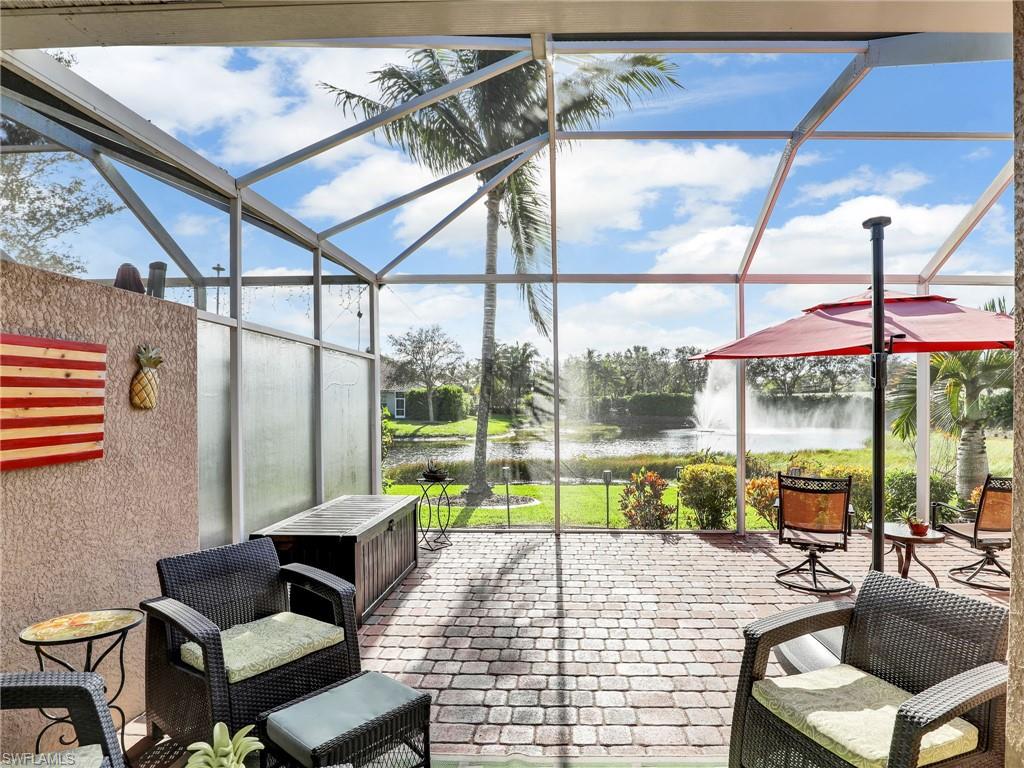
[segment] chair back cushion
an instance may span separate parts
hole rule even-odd
[[[872,570],[866,577],[858,593],[851,620],[845,635],[842,661],[914,694],[960,673],[989,662],[1006,660],[1008,611],[1000,606],[944,591]],[[970,714],[965,718],[979,724]]]
[[[779,530],[788,529],[821,533],[845,533],[847,529],[847,512],[852,478],[823,478],[785,475],[779,472]]]
[[[978,510],[976,525],[976,533],[992,532],[1009,533],[1012,527],[1012,478],[996,478],[989,475],[984,484]]]
[[[280,563],[273,541],[268,537],[162,559],[157,564],[162,593],[191,607],[211,620],[222,630],[287,610],[287,587],[279,575]]]

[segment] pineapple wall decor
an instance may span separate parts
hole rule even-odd
[[[139,369],[132,378],[130,386],[130,401],[133,407],[146,410],[154,409],[157,404],[159,385],[159,379],[158,368],[163,361],[163,357],[160,348],[144,344],[139,346],[136,355],[139,366]]]

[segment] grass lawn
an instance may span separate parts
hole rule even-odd
[[[561,489],[562,526],[580,526],[605,527],[606,514],[604,485],[563,485]],[[538,505],[511,509],[512,526],[539,526],[554,527],[554,486],[549,484],[509,486],[512,495],[530,496],[541,501]],[[506,508],[459,508],[452,506],[452,527],[464,527],[505,525],[507,520]],[[625,520],[618,510],[617,501],[623,485],[613,483],[610,489],[610,528],[626,528]],[[388,492],[392,494],[419,495],[421,489],[417,485],[395,484]],[[753,512],[748,510],[747,529],[767,528],[766,524]],[[683,506],[680,516],[680,528],[693,528],[692,512]],[[676,489],[670,485],[663,498],[666,504],[674,508],[676,501]],[[466,487],[452,484],[449,488],[449,494],[454,496]],[[496,486],[494,491],[504,494],[504,486]]]
[[[469,438],[474,437],[476,429],[476,417],[469,417],[463,420],[452,422],[432,422],[405,420],[393,421],[396,439],[436,437]],[[508,417],[493,415],[488,419],[488,436],[502,435],[508,432],[512,426],[512,421]]]

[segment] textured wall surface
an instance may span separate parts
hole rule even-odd
[[[34,669],[37,664],[32,650],[17,640],[20,629],[34,621],[69,612],[93,608],[136,607],[141,599],[160,594],[154,563],[162,556],[197,549],[196,317],[193,308],[4,262],[0,268],[0,327],[9,332],[102,343],[108,346],[104,459],[6,472],[2,476],[2,556],[0,562],[0,668],[6,670]],[[164,352],[157,409],[150,411],[133,410],[128,401],[129,381],[137,369],[133,353],[141,342],[160,346]],[[121,701],[130,718],[143,711],[143,625],[130,633],[127,646],[127,683]],[[33,713],[7,714],[2,722],[4,751],[29,750],[43,720]],[[81,663],[83,645],[56,649]],[[109,659],[100,668],[116,673],[116,660]]]
[[[1008,752],[1006,764],[1008,768],[1024,766],[1024,496],[1021,479],[1024,468],[1024,357],[1020,352],[1024,343],[1024,3],[1018,1],[1013,4],[1015,175],[1015,305],[1016,329],[1014,429],[1014,473],[1016,489],[1014,496],[1014,539],[1012,571],[1010,645],[1009,652],[1010,672],[1008,726]]]

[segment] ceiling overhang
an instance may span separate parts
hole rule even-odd
[[[0,45],[6,49],[69,47],[101,45],[215,44],[260,45],[289,40],[414,35],[518,35],[541,34],[611,38],[644,36],[758,39],[764,37],[857,39],[915,32],[1011,32],[1012,3],[1008,0],[787,0],[783,2],[748,0],[371,0],[362,2],[251,0],[204,2],[125,0],[65,0],[8,0],[0,2],[3,18]]]

